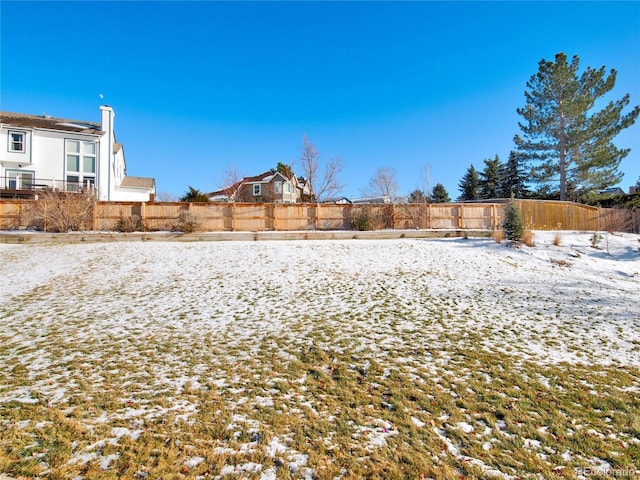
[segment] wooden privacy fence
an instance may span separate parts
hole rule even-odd
[[[93,230],[108,231],[117,230],[123,221],[134,220],[147,231],[178,230],[181,222],[188,220],[200,231],[282,231],[305,230],[353,230],[356,225],[376,229],[499,229],[504,219],[506,200],[490,203],[406,204],[332,204],[204,203],[167,202],[157,203],[133,202],[98,202],[93,211]],[[570,202],[523,200],[516,200],[526,229],[551,230],[556,229],[590,231],[610,229],[617,230],[638,231],[639,215],[636,211],[603,209]],[[0,204],[0,229],[8,229],[34,227],[42,229],[44,222],[29,214],[31,206],[39,200],[2,200]]]

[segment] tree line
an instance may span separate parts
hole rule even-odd
[[[570,59],[562,52],[555,55],[554,61],[540,60],[537,73],[530,77],[524,93],[526,105],[516,110],[522,119],[518,124],[521,133],[514,135],[514,147],[504,163],[498,158],[485,159],[483,168],[479,172],[472,163],[458,184],[460,192],[459,201],[467,201],[510,197],[573,200],[588,199],[593,192],[618,184],[624,176],[619,168],[621,162],[629,153],[631,149],[618,148],[612,141],[622,130],[634,124],[640,112],[640,106],[635,106],[625,113],[630,102],[629,93],[619,100],[607,102],[602,109],[595,110],[593,106],[614,88],[617,72],[613,69],[606,72],[604,65],[598,69],[589,67],[579,73],[579,58],[576,54]],[[337,156],[320,163],[320,154],[313,143],[304,135],[300,159],[305,178],[315,195],[315,201],[322,201],[337,195],[342,187],[339,177],[342,170],[342,162]],[[375,173],[361,193],[366,197],[387,197],[396,201],[398,188],[395,169],[381,166]],[[405,200],[414,203],[450,201],[449,195],[442,183],[436,183],[435,187],[412,191]],[[190,191],[182,198],[192,199],[202,193],[190,187]],[[231,184],[238,179],[236,175],[226,175],[226,183]],[[637,185],[640,190],[640,178]]]

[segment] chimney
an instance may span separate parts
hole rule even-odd
[[[103,105],[105,106],[100,106],[101,114],[101,127],[102,131],[107,132],[113,129],[113,120],[115,116],[112,108],[107,105]]]

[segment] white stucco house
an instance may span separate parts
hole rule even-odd
[[[111,106],[100,106],[101,123],[54,118],[46,115],[39,116],[19,113],[0,112],[0,196],[5,198],[33,196],[45,189],[64,191],[94,190],[99,201],[153,201],[155,194],[155,179],[145,177],[130,177],[126,175],[126,165],[123,145],[116,142],[114,127],[115,114]]]

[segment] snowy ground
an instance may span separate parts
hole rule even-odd
[[[170,243],[137,242],[64,245],[1,245],[0,348],[0,473],[46,477],[52,474],[74,478],[363,478],[448,478],[581,476],[582,468],[631,473],[640,454],[640,246],[638,234],[604,235],[597,249],[591,247],[593,233],[560,232],[560,246],[553,245],[555,232],[536,232],[535,247],[514,248],[487,239],[304,241]]]

